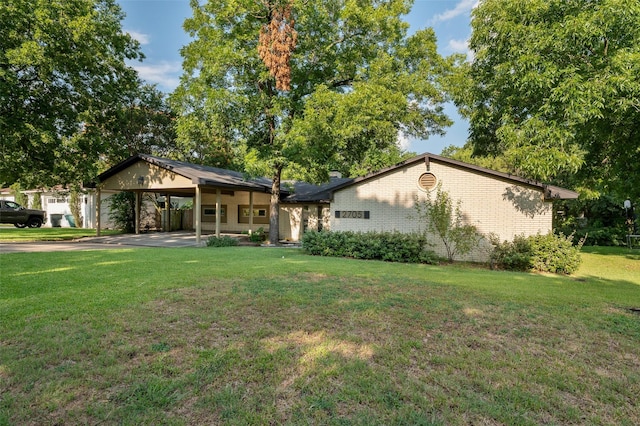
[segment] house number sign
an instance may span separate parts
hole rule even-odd
[[[336,209],[335,214],[335,218],[354,219],[369,219],[370,217],[370,211],[355,211],[349,210],[337,211]]]

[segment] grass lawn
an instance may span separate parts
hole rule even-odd
[[[296,249],[228,248],[135,249],[49,253],[0,254],[0,424],[362,424],[436,424],[581,424],[640,425],[640,315],[629,308],[640,308],[640,251],[587,248],[581,270],[571,277],[489,271],[465,265],[443,266],[410,265],[306,256]]]
[[[0,243],[21,242],[44,241],[56,241],[71,240],[84,237],[96,235],[96,229],[70,228],[25,228],[19,229],[9,225],[2,225],[0,228]],[[102,230],[102,235],[110,235],[122,233],[116,230]]]

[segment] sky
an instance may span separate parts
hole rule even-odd
[[[157,85],[158,89],[170,94],[177,86],[182,72],[182,58],[179,50],[191,41],[182,27],[185,19],[192,15],[188,0],[117,0],[126,15],[122,24],[123,30],[129,33],[140,42],[145,59],[142,63],[134,62],[130,63],[146,82]],[[465,53],[470,58],[467,42],[471,34],[470,21],[471,10],[477,5],[478,0],[415,0],[412,10],[404,19],[410,24],[410,32],[429,27],[433,28],[437,36],[439,53],[444,56],[456,53]],[[445,136],[432,136],[427,140],[419,140],[413,139],[401,141],[403,148],[418,153],[428,152],[438,154],[449,145],[462,146],[466,142],[468,131],[468,122],[458,115],[455,105],[448,104],[445,109],[446,114],[454,121],[453,126],[447,128]]]

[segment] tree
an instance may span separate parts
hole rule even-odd
[[[410,10],[410,2],[403,0],[371,1],[241,0],[211,1],[205,4],[192,0],[193,15],[183,26],[195,40],[182,50],[185,73],[171,100],[178,111],[178,138],[182,143],[195,134],[199,137],[198,146],[217,146],[219,151],[244,156],[245,170],[254,174],[268,173],[272,180],[272,190],[269,241],[276,244],[278,238],[278,209],[281,176],[285,169],[294,171],[307,180],[318,181],[326,180],[330,170],[339,170],[346,175],[354,164],[362,163],[366,155],[384,151],[395,145],[401,130],[405,135],[425,138],[450,124],[441,107],[446,98],[439,78],[453,66],[453,59],[444,60],[437,54],[434,32],[429,29],[407,36],[408,25],[400,18]]]
[[[109,164],[114,164],[135,154],[142,153],[166,157],[185,157],[175,142],[175,116],[168,104],[163,93],[159,91],[153,86],[141,83],[138,88],[122,95],[121,102],[98,117],[89,125],[85,125],[85,130],[76,136],[80,140],[84,139],[94,140],[97,145],[102,140],[110,142],[102,147],[101,158]]]
[[[470,84],[458,86],[457,101],[470,118],[470,139],[476,154],[503,155],[514,172],[534,178],[572,185],[582,192],[595,194],[613,192],[625,197],[640,198],[640,104],[640,2],[636,0],[483,0],[473,12],[470,46],[476,55],[469,68]]]
[[[443,149],[441,155],[445,157],[497,171],[508,173],[514,171],[510,165],[505,159],[505,157],[500,155],[496,156],[487,155],[485,156],[480,156],[474,155],[474,149],[471,143],[467,143],[462,147],[451,145],[448,146]]]
[[[102,138],[77,137],[82,131],[122,103],[123,96],[136,90],[139,82],[135,71],[126,65],[124,61],[141,58],[139,44],[121,30],[121,21],[124,15],[114,0],[3,0],[0,4],[0,132],[2,140],[0,151],[0,181],[11,182],[19,181],[25,186],[55,185],[96,175],[95,161],[110,142]]]
[[[28,197],[22,192],[22,188],[19,182],[15,182],[10,186],[11,192],[14,198],[14,201],[24,207],[28,207]]]

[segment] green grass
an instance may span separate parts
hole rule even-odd
[[[21,242],[48,241],[58,241],[69,240],[96,235],[96,229],[68,228],[26,228],[20,229],[3,225],[0,228],[0,243]],[[102,235],[110,235],[122,233],[116,230],[102,230]]]
[[[640,306],[640,253],[621,249],[589,249],[580,272],[572,277],[488,271],[467,265],[439,266],[411,265],[306,256],[296,249],[224,248],[138,249],[50,253],[0,254],[0,424],[422,424],[426,425],[473,424],[640,424],[640,316],[628,309]]]

